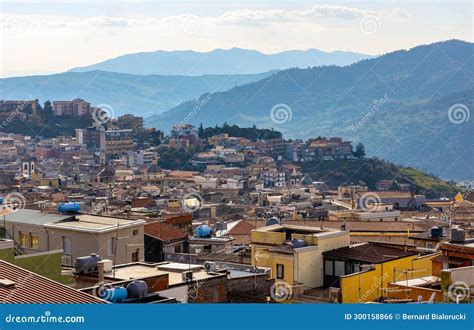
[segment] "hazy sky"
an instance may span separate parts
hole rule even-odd
[[[367,2],[273,1],[123,1],[31,1],[1,1],[0,6],[1,76],[5,76],[60,72],[78,66],[88,65],[124,54],[144,51],[186,49],[206,51],[218,48],[229,48],[236,47],[254,49],[269,53],[292,49],[347,50],[371,54],[378,54],[431,42],[455,38],[473,41],[473,6],[471,1],[371,1]]]

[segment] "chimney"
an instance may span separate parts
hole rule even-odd
[[[102,290],[104,287],[104,265],[103,261],[99,261],[97,264],[98,271],[99,277],[99,290]]]

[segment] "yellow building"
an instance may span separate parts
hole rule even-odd
[[[359,303],[376,301],[387,296],[389,283],[423,277],[432,275],[432,260],[437,254],[418,256],[417,252],[407,250],[402,246],[398,246],[386,244],[368,243],[354,246],[341,248],[323,253],[324,257],[324,286],[340,288],[340,302],[345,303]]]
[[[282,281],[291,286],[299,286],[305,288],[313,288],[323,286],[323,252],[343,247],[348,246],[350,241],[349,232],[336,229],[289,225],[286,224],[282,225],[277,224],[260,228],[252,231],[251,238],[252,265],[271,268],[272,272],[271,277],[277,281]]]

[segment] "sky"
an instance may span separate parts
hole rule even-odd
[[[265,53],[274,53],[286,50],[314,48],[325,51],[344,50],[376,55],[400,49],[407,49],[417,45],[455,38],[473,42],[473,1],[354,1],[349,2],[325,1],[224,1],[148,1],[144,0],[126,1],[82,1],[78,0],[46,1],[0,1],[0,77],[63,72],[74,67],[89,65],[124,54],[158,50],[185,50],[208,51],[218,48],[228,49],[234,47],[259,50]]]

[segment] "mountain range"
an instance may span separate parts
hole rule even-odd
[[[199,52],[187,50],[183,51],[159,51],[128,54],[114,58],[96,64],[71,69],[72,72],[82,72],[95,70],[144,75],[152,74],[167,75],[177,75],[196,76],[210,74],[220,75],[225,74],[255,74],[274,70],[287,69],[293,67],[303,68],[316,66],[331,65],[345,66],[370,57],[371,55],[342,51],[326,52],[314,49],[302,50],[291,50],[273,54],[265,54],[255,50],[233,48],[228,50],[222,49],[217,49],[207,52]]]
[[[331,66],[282,70],[261,80],[233,88],[227,91],[201,95],[200,100],[206,99],[205,106],[196,111],[196,101],[188,101],[163,114],[149,119],[147,125],[157,127],[166,131],[185,118],[191,123],[211,126],[225,122],[244,126],[273,127],[291,138],[305,138],[319,136],[338,136],[365,144],[368,153],[400,164],[421,168],[445,178],[474,179],[474,131],[470,113],[474,106],[474,44],[457,40],[451,40],[394,52],[375,58],[367,59],[345,67]]]
[[[272,74],[272,72],[258,74],[240,75],[169,76],[157,75],[135,75],[95,70],[88,72],[68,72],[59,74],[18,77],[0,79],[0,99],[39,99],[42,103],[46,100],[71,100],[75,98],[81,98],[90,102],[94,105],[107,104],[113,108],[115,115],[130,113],[146,116],[163,112],[187,100],[196,98],[206,92],[213,91],[224,91],[233,87],[262,79]]]

